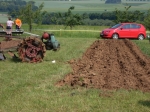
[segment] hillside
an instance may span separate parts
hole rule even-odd
[[[106,12],[104,11],[110,12],[114,11],[116,7],[119,10],[126,10],[123,8],[127,5],[125,4],[104,4],[104,2],[98,0],[78,1],[57,1],[43,0],[45,1],[37,0],[32,0],[35,1],[35,5],[38,6],[43,2],[44,2],[44,6],[43,11],[52,12],[67,12],[68,8],[71,6],[75,6],[75,10],[74,8],[73,13],[101,13]],[[132,7],[130,8],[130,12],[131,11],[139,10],[143,12],[143,11],[147,11],[149,9],[150,3],[144,4],[143,3],[139,4],[139,2],[130,4]],[[2,15],[0,15],[0,22],[3,23],[6,21],[7,17]],[[31,0],[27,0],[25,1],[29,1]],[[0,14],[2,14],[1,11]],[[5,13],[7,13],[6,11]]]

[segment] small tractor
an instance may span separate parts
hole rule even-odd
[[[46,50],[51,50],[56,51],[60,49],[60,44],[55,38],[54,34],[49,34],[48,32],[44,32],[42,36],[43,37],[31,36],[24,38],[15,39],[8,41],[1,41],[0,44],[0,60],[4,60],[6,59],[6,55],[5,57],[4,52],[6,52],[14,58],[18,58],[23,62],[31,62],[29,63],[38,62],[42,62],[44,57],[45,57]],[[16,50],[18,52],[18,56],[17,56],[11,51],[10,50],[11,48],[12,50],[12,48]],[[0,37],[7,37],[8,39],[8,36],[0,35]],[[12,38],[19,38],[16,36],[12,36]],[[10,47],[5,47],[8,46]]]

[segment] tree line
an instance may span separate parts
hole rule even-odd
[[[36,10],[38,7],[34,5],[36,3],[34,1],[30,1],[28,2],[21,0],[0,0],[0,12],[11,12],[17,10],[18,10],[23,7],[27,5],[29,3],[33,5],[33,9]]]
[[[120,4],[121,2],[121,0],[106,0],[105,4],[106,2],[106,4],[113,3]]]
[[[85,25],[103,26],[111,26],[117,23],[122,22],[136,22],[144,24],[144,22],[143,21],[146,16],[147,12],[144,12],[146,13],[137,10],[135,11],[129,11],[129,8],[132,6],[127,6],[124,11],[121,11],[116,8],[115,11],[109,12],[105,11],[107,12],[99,13],[86,13],[80,14],[81,19],[82,17],[82,23],[80,24]],[[42,24],[56,24],[60,25],[64,24],[64,20],[62,20],[62,16],[59,15],[65,15],[65,13],[44,13],[42,16]]]

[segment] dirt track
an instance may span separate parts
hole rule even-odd
[[[0,50],[3,50],[1,51],[15,47],[17,47],[21,41],[22,40],[12,40],[10,41],[4,41],[0,42]]]
[[[93,43],[87,50],[83,55],[81,59],[75,60],[70,60],[69,62],[72,67],[73,71],[72,73],[67,74],[65,78],[60,81],[55,85],[60,86],[67,84],[71,86],[75,86],[77,85],[85,87],[89,87],[107,90],[126,89],[130,90],[131,89],[145,91],[150,91],[150,58],[143,54],[139,48],[131,41],[127,39],[123,40],[116,40],[111,39],[107,40],[98,40]]]

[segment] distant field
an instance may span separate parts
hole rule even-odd
[[[82,13],[87,12],[85,13],[96,12],[104,12],[105,10],[110,11],[114,11],[115,9],[116,8],[120,10],[124,10],[124,8],[126,4],[103,4],[105,3],[98,1],[100,0],[86,1],[70,1],[72,2],[68,1],[54,1],[42,0],[44,1],[38,0],[32,0],[35,1],[38,6],[43,2],[44,2],[44,6],[43,10],[45,10],[49,12],[66,12],[70,6],[75,6],[74,12]],[[133,7],[130,8],[130,10],[139,10],[140,8],[140,11],[144,11],[149,9],[150,3],[145,4],[141,4],[135,3],[137,4],[129,4]],[[25,0],[28,1],[30,0]]]
[[[8,16],[5,14],[1,14],[0,12],[0,23],[3,23],[1,24],[6,23]]]

